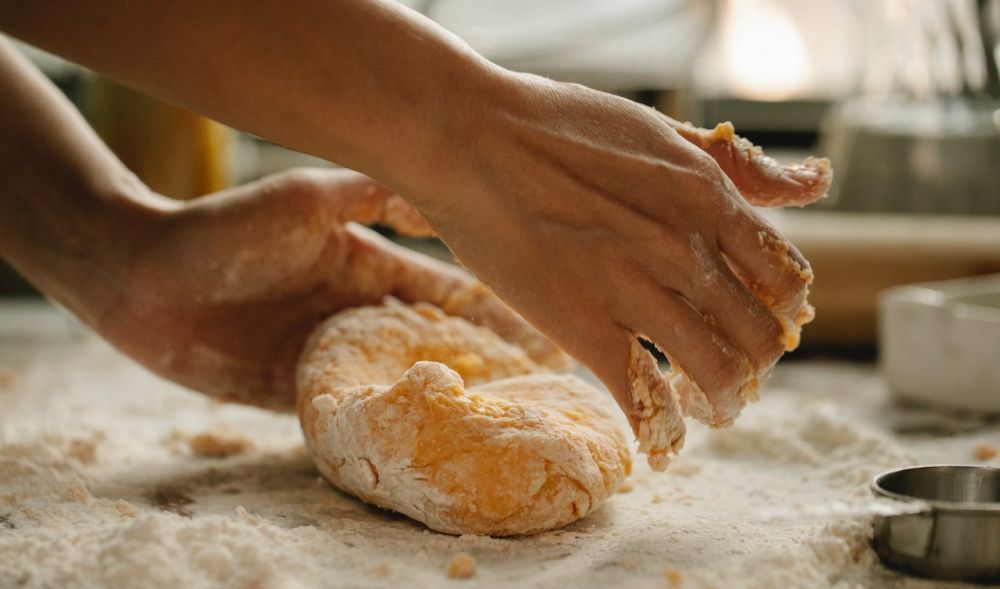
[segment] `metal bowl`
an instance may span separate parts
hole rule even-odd
[[[1000,468],[957,465],[935,465],[904,468],[880,474],[872,480],[871,489],[878,496],[906,502],[918,502],[916,512],[874,517],[874,549],[886,565],[905,572],[932,578],[978,582],[1000,582]]]
[[[824,127],[822,152],[830,157],[836,172],[829,199],[816,203],[818,207],[845,211],[931,214],[1000,215],[1000,167],[996,164],[1000,148],[1000,114],[1000,100],[935,99],[921,102],[902,99],[877,100],[861,98],[849,100],[833,110]]]

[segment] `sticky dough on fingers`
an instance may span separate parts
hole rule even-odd
[[[762,149],[743,137],[736,135],[732,123],[724,122],[709,130],[664,117],[678,134],[710,155],[730,178],[745,199],[753,205],[767,207],[794,206],[801,207],[821,199],[827,195],[834,174],[827,158],[808,158],[803,162],[783,165],[765,154]]]
[[[664,117],[681,136],[710,155],[732,181],[741,194],[750,204],[763,207],[804,206],[826,197],[833,179],[833,171],[828,159],[811,157],[800,163],[780,164],[747,139],[738,136],[731,122],[720,123],[710,130]],[[757,297],[768,306],[783,325],[785,332],[785,347],[787,352],[797,347],[802,326],[814,317],[813,308],[807,303],[808,287],[813,282],[813,274],[806,261],[781,238],[770,231],[762,230],[757,233],[757,241],[760,249],[770,254],[783,271],[796,275],[802,286],[793,293],[784,293],[781,300],[763,290],[762,286],[735,268]],[[756,376],[769,372],[771,367],[761,367]]]
[[[714,397],[729,400],[725,405],[713,404],[699,385],[683,370],[683,366],[671,358],[672,369],[666,377],[678,399],[684,416],[692,417],[705,425],[715,428],[726,427],[732,424],[748,403],[758,401],[760,385],[769,378],[779,357],[765,365],[743,365],[743,379],[737,384],[736,394],[718,395]],[[807,300],[812,274],[809,268],[799,264],[790,256],[783,242],[765,242],[762,237],[761,248],[773,248],[788,267],[799,275],[801,282],[800,288],[779,300],[750,283],[750,289],[778,320],[782,327],[781,344],[786,351],[794,350],[800,342],[802,326],[814,318],[814,310]]]
[[[633,414],[639,417],[635,434],[639,443],[639,452],[646,454],[649,466],[655,470],[661,471],[666,469],[672,456],[677,454],[683,448],[686,429],[682,416],[680,399],[669,380],[660,373],[657,363],[652,354],[643,348],[637,335],[633,335],[630,342],[628,376]]]
[[[784,293],[780,299],[770,294],[757,284],[741,276],[752,292],[770,311],[782,326],[781,343],[786,351],[794,350],[800,343],[802,326],[814,319],[814,308],[806,301],[813,276],[808,264],[800,262],[790,254],[787,244],[769,233],[761,232],[760,246],[800,281],[797,289],[793,292]],[[734,395],[721,395],[732,402],[724,406],[711,403],[707,395],[691,377],[683,371],[683,367],[671,358],[672,371],[667,377],[679,400],[684,415],[692,417],[706,425],[716,428],[730,426],[739,415],[747,403],[759,400],[759,391],[761,384],[768,379],[779,358],[775,358],[769,365],[744,365],[744,376]]]
[[[784,292],[780,298],[768,293],[758,284],[751,282],[751,290],[772,312],[781,321],[784,331],[784,344],[786,351],[794,350],[799,345],[802,326],[811,321],[815,315],[813,307],[807,301],[809,286],[813,283],[814,276],[807,262],[799,254],[794,255],[788,243],[770,231],[760,230],[758,234],[758,240],[761,250],[771,255],[773,260],[787,273],[795,276],[800,282],[794,292]]]
[[[703,150],[715,160],[749,204],[766,207],[789,206],[804,206],[825,197],[832,182],[833,172],[829,160],[822,158],[808,158],[803,163],[780,164],[746,139],[736,135],[732,123],[721,123],[711,130],[700,128],[665,117],[670,125],[686,140]],[[779,321],[782,327],[782,344],[786,351],[794,350],[800,342],[802,326],[814,318],[814,310],[806,299],[814,277],[807,261],[783,239],[771,231],[762,229],[756,233],[756,244],[767,257],[767,276],[754,276],[755,267],[740,267],[740,251],[727,251],[730,267]],[[725,407],[713,406],[703,390],[676,363],[668,377],[679,399],[684,414],[712,427],[726,427],[734,421],[748,401],[758,400],[760,384],[768,378],[777,360],[769,364],[749,367],[736,395],[723,395],[734,402]],[[774,292],[773,286],[783,284],[784,290]],[[788,280],[779,279],[783,274]]]
[[[299,416],[308,446],[321,473],[337,487],[366,501],[407,515],[441,532],[498,535],[528,534],[563,526],[592,512],[618,489],[631,467],[630,447],[618,411],[609,397],[574,376],[549,372],[520,349],[487,330],[426,304],[407,305],[388,299],[383,306],[352,309],[335,315],[315,331],[300,360],[297,378]]]
[[[732,123],[724,122],[709,130],[664,117],[679,135],[711,156],[733,182],[740,193],[750,204],[767,207],[786,206],[804,206],[826,197],[834,174],[828,159],[822,158],[808,158],[803,163],[780,164],[748,140],[736,135]],[[742,267],[731,257],[742,252],[729,252],[731,268],[778,320],[782,326],[782,343],[786,351],[794,350],[799,344],[802,326],[812,320],[815,312],[806,300],[813,276],[807,262],[782,239],[770,231],[762,230],[757,233],[757,246],[769,257],[769,273],[794,277],[796,288],[778,293],[770,292],[771,282],[782,282],[771,275],[770,280],[759,281],[753,274],[753,268]],[[771,373],[775,361],[767,365],[749,367],[736,395],[722,396],[736,401],[725,407],[713,406],[704,391],[676,363],[668,379],[679,398],[683,413],[713,427],[725,427],[733,422],[747,402],[757,400],[760,385]]]

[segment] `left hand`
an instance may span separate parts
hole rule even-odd
[[[294,374],[299,352],[311,331],[330,314],[349,307],[379,303],[387,294],[408,302],[426,301],[487,326],[525,347],[538,361],[554,365],[565,364],[565,356],[467,273],[452,266],[395,245],[360,224],[379,223],[412,235],[430,235],[430,229],[418,213],[392,191],[362,175],[344,170],[302,170],[290,171],[165,210],[131,247],[118,281],[121,286],[119,300],[100,315],[94,327],[120,349],[163,377],[216,397],[272,408],[290,409],[295,403]]]

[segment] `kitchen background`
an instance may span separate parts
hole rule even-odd
[[[803,211],[766,211],[773,221],[812,261],[817,277],[811,298],[819,313],[803,339],[803,352],[870,357],[875,350],[879,297],[888,286],[1000,273],[1000,82],[998,76],[1000,2],[987,0],[844,2],[813,0],[508,0],[410,0],[406,3],[457,33],[487,57],[507,67],[601,88],[652,105],[676,118],[708,126],[725,120],[780,160],[800,159],[809,154],[831,157],[836,175],[829,199]],[[244,135],[122,87],[44,53],[24,47],[36,62],[66,92],[120,157],[154,189],[176,198],[188,198],[293,166],[330,164]],[[0,294],[17,296],[33,292],[12,270],[0,263]],[[443,256],[448,253],[434,241],[407,241],[409,245]],[[1000,315],[1000,292],[987,302]]]

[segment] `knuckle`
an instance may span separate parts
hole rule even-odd
[[[283,172],[275,178],[275,184],[279,188],[286,194],[303,195],[308,195],[316,192],[319,188],[321,184],[321,171],[314,168],[302,167],[296,167]]]

